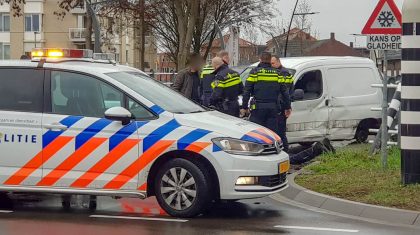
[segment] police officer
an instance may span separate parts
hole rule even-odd
[[[206,65],[203,69],[200,75],[200,85],[201,103],[202,105],[208,107],[210,106],[210,101],[211,95],[213,91],[211,85],[214,80],[215,74],[213,73],[214,69],[212,65]]]
[[[214,106],[220,111],[227,114],[237,117],[239,117],[239,106],[238,97],[243,91],[243,86],[242,82],[238,73],[228,67],[220,57],[216,57],[212,60],[212,64],[215,70],[213,74],[216,75],[212,84],[213,92],[211,96],[210,103]]]
[[[291,109],[290,95],[289,94],[286,86],[282,82],[281,75],[277,69],[271,67],[271,53],[263,52],[260,58],[260,63],[256,68],[252,69],[246,83],[243,96],[243,102],[241,112],[241,116],[248,111],[248,103],[251,96],[255,97],[251,105],[251,121],[266,127],[278,133],[278,127],[277,118],[280,108],[278,102],[281,95],[285,111]]]
[[[280,111],[278,114],[278,134],[281,138],[283,142],[283,146],[285,151],[288,152],[289,148],[289,146],[286,134],[287,128],[287,120],[290,116],[292,111],[290,108],[289,110],[285,109],[283,102],[284,101],[284,97],[280,96],[279,99]],[[293,86],[294,80],[293,75],[290,74],[289,70],[288,70],[282,66],[280,59],[278,56],[273,56],[271,59],[271,63],[272,67],[277,69],[280,75],[280,83],[284,84],[287,87],[290,97],[292,97],[293,91]]]

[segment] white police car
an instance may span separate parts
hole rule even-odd
[[[49,193],[76,195],[92,195],[134,197],[144,198],[155,195],[163,209],[172,216],[189,217],[199,214],[214,200],[233,200],[262,197],[279,191],[287,187],[286,174],[289,168],[289,156],[281,150],[281,140],[276,134],[260,126],[213,111],[208,111],[154,80],[138,70],[106,61],[97,61],[86,57],[92,54],[85,50],[56,49],[34,50],[32,61],[0,61],[0,192]]]

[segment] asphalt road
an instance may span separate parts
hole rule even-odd
[[[312,234],[358,234],[381,235],[396,234],[400,235],[407,234],[420,234],[420,229],[385,225],[361,221],[313,211],[269,198],[265,198],[254,200],[247,200],[234,203],[214,205],[207,215],[196,218],[183,220],[169,217],[158,206],[154,198],[146,200],[132,199],[124,199],[116,200],[109,198],[98,198],[98,207],[96,211],[90,211],[79,205],[75,205],[73,211],[66,212],[61,207],[61,202],[59,198],[50,196],[38,201],[36,197],[31,200],[14,200],[14,208],[4,208],[0,213],[0,235],[119,235],[179,234],[183,235],[194,234],[206,235],[233,234]]]

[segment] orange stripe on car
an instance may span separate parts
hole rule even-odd
[[[126,139],[118,145],[113,149],[98,162],[72,184],[71,183],[71,187],[82,188],[88,187],[94,180],[102,174],[121,158],[129,151],[137,145],[141,141],[136,139]]]
[[[191,144],[184,150],[191,151],[196,153],[200,153],[202,151],[212,143],[204,142],[195,142]]]
[[[248,134],[247,132],[247,135],[261,140],[268,144],[272,144],[273,142],[273,141],[266,137],[257,133],[253,132],[249,132]]]
[[[275,139],[277,141],[281,140],[281,139],[276,133],[269,129],[265,128],[260,128],[256,130],[264,132],[270,135],[271,134]]]
[[[84,160],[95,150],[107,140],[106,138],[92,138],[89,140],[78,149],[47,175],[36,185],[38,186],[52,186],[81,162]]]
[[[145,183],[141,185],[138,189],[141,191],[147,191],[147,183]]]
[[[6,185],[19,185],[26,179],[35,171],[41,167],[42,167],[43,163],[47,161],[61,149],[71,141],[75,137],[62,136],[58,136],[54,141],[49,144],[40,152],[27,163],[7,180],[3,183]]]
[[[150,163],[160,156],[164,151],[172,145],[176,141],[170,140],[160,140],[145,152],[134,162],[122,172],[112,180],[104,186],[104,189],[118,189],[122,188],[125,184],[133,178]]]

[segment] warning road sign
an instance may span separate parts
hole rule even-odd
[[[401,48],[401,36],[399,35],[369,35],[367,38],[367,49],[372,50],[400,50]]]
[[[400,35],[402,31],[402,16],[400,11],[393,0],[380,0],[374,11],[362,31],[362,34],[389,34],[393,35],[398,34]]]

